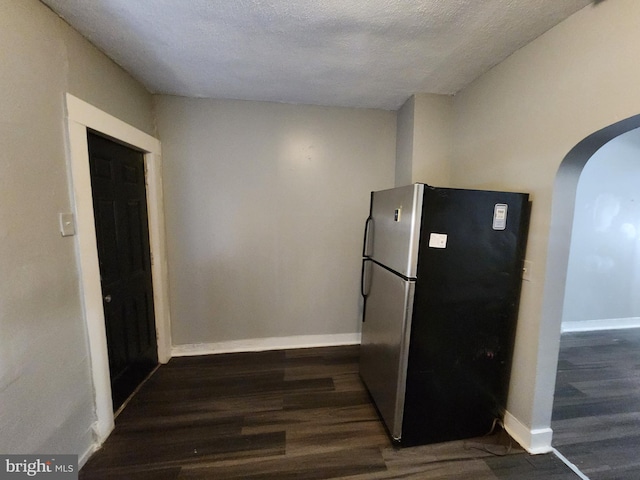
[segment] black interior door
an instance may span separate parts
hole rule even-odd
[[[142,153],[100,136],[90,131],[88,137],[92,192],[106,329],[113,403],[116,411],[157,364],[157,348],[154,311],[145,181],[144,158]]]

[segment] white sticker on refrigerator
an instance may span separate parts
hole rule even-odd
[[[447,234],[433,233],[431,233],[429,239],[429,247],[434,248],[439,248],[443,249],[446,248],[447,238]]]

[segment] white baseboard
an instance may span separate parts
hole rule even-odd
[[[286,349],[320,347],[360,344],[361,336],[358,332],[350,334],[316,335],[310,335],[248,339],[209,343],[174,345],[171,350],[171,355],[175,357],[244,352],[251,352]]]
[[[562,333],[573,332],[579,332],[605,330],[621,329],[640,328],[640,317],[628,317],[626,318],[619,318],[601,319],[567,322],[562,322],[561,329]]]
[[[81,469],[89,459],[99,448],[98,444],[93,444],[89,446],[89,447],[85,452],[79,455],[78,462],[78,469]]]
[[[91,430],[93,441],[93,443],[87,447],[86,451],[79,455],[78,462],[78,469],[82,468],[84,465],[95,452],[100,449],[110,434],[113,430],[115,426],[112,421],[111,424],[105,431],[105,425],[99,421],[95,421],[91,426]]]
[[[542,454],[552,452],[551,442],[553,433],[551,428],[537,429],[531,429],[526,426],[510,413],[506,410],[504,418],[504,423],[505,429],[513,439],[521,445],[525,450],[531,454]]]

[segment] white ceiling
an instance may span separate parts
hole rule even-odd
[[[493,66],[573,13],[592,2],[588,0],[41,0],[153,92],[193,97],[226,98],[397,110],[412,93],[454,94]]]

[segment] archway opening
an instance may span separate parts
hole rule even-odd
[[[618,142],[609,143],[640,128],[640,114],[616,123],[592,134],[576,145],[564,159],[557,173],[554,189],[545,286],[545,292],[540,343],[543,347],[539,353],[539,376],[540,382],[537,390],[540,396],[536,406],[539,420],[551,422],[551,416],[553,409],[561,336],[561,326],[566,304],[565,299],[570,302],[575,300],[575,289],[581,287],[567,282],[577,273],[569,269],[572,250],[572,236],[586,234],[574,228],[574,219],[583,214],[584,206],[579,195],[579,180],[587,164],[604,146],[608,149]],[[600,210],[607,209],[607,204],[599,206]],[[638,142],[638,155],[640,158],[640,142]],[[634,132],[638,139],[640,139],[640,133]],[[632,233],[627,224],[628,235]],[[612,210],[608,211],[609,218]]]

